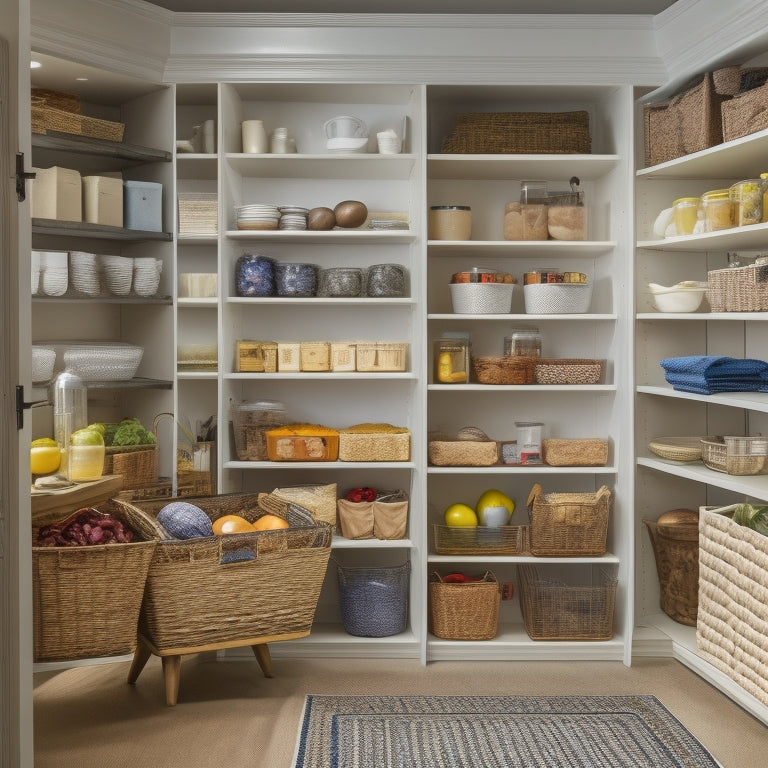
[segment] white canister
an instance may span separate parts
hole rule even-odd
[[[542,464],[541,451],[541,444],[543,423],[537,422],[514,422],[517,429],[517,438],[518,460],[520,464]]]
[[[275,154],[284,154],[289,152],[289,137],[287,127],[279,127],[274,129],[271,137],[270,146],[270,153]]]
[[[250,154],[263,154],[268,152],[269,144],[267,133],[262,120],[247,120],[242,122],[242,145],[243,153]]]

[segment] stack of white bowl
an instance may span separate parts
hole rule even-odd
[[[77,251],[70,251],[69,256],[70,280],[72,288],[79,292],[88,296],[95,296],[99,295],[101,290],[98,263],[96,254]]]
[[[393,129],[389,129],[377,133],[377,138],[378,150],[380,154],[396,154],[400,153],[402,144],[401,140],[397,134]]]
[[[366,153],[368,145],[368,136],[363,137],[339,137],[327,139],[326,146],[330,153],[345,154],[351,154]]]
[[[133,280],[133,258],[116,255],[99,254],[98,261],[106,290],[110,293],[114,295],[124,296],[130,293]]]
[[[68,260],[68,252],[52,252],[44,251],[40,253],[40,276],[42,284],[42,293],[49,296],[60,296],[67,292],[69,279]]]
[[[277,205],[265,204],[246,204],[248,205],[235,206],[235,213],[237,228],[241,230],[273,230],[278,229],[280,217],[280,211]]]
[[[133,260],[133,290],[137,295],[146,297],[156,295],[159,287],[160,277],[162,270],[162,260],[151,257],[135,257]]]
[[[309,209],[297,206],[282,206],[279,208],[280,212],[279,229],[284,230],[307,230],[307,217]]]

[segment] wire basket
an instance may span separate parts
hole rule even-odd
[[[613,624],[617,579],[601,570],[598,578],[591,578],[587,585],[569,585],[561,581],[542,577],[534,565],[518,565],[518,574],[521,610],[526,630],[532,640],[609,640],[614,636]]]
[[[495,575],[490,571],[486,571],[480,580],[460,583],[444,582],[441,576],[436,572],[431,575],[429,585],[430,631],[436,636],[443,639],[479,641],[493,639],[498,632],[498,623],[501,594],[499,584]]]
[[[405,631],[407,624],[407,616],[410,564],[407,560],[403,565],[378,567],[348,567],[337,563],[337,568],[340,608],[345,631],[350,635],[364,637],[383,637],[399,634]]]
[[[577,283],[531,283],[523,286],[525,308],[526,314],[582,314],[588,312],[592,293],[592,283],[581,284]]]
[[[723,438],[703,439],[701,441],[703,463],[710,469],[732,475],[746,476],[768,474],[768,438],[760,436],[752,437],[743,437],[727,436]]]
[[[531,523],[531,552],[537,556],[601,556],[605,554],[611,493],[605,485],[595,493],[544,493],[540,484],[535,483],[530,493],[527,502]]]
[[[530,552],[530,528],[526,525],[517,526],[513,525],[496,527],[479,526],[463,527],[434,524],[434,546],[436,554],[447,555],[470,555],[474,554],[505,555],[515,555]]]
[[[706,296],[712,312],[757,312],[768,311],[768,264],[753,264],[747,266],[712,270],[708,272],[708,288]]]

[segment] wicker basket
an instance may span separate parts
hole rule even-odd
[[[46,106],[33,104],[31,108],[32,114],[32,124],[34,132],[45,134],[51,132],[63,133],[118,142],[122,142],[125,128],[124,123],[109,121]]]
[[[298,525],[288,516],[291,528],[172,541],[169,536],[157,543],[148,574],[140,618],[140,631],[158,650],[165,651],[241,641],[278,634],[296,633],[300,636],[309,634],[330,554],[331,527],[323,522]],[[214,521],[225,514],[238,514],[252,521],[265,514],[258,504],[258,494],[229,494],[215,497],[187,497],[183,498],[201,508]],[[154,520],[169,499],[139,502],[135,508]],[[296,513],[299,522],[307,517]],[[134,505],[116,501],[127,508]]]
[[[538,358],[515,355],[479,357],[472,357],[472,375],[475,381],[482,384],[499,385],[528,385],[534,383],[535,368]]]
[[[529,526],[504,526],[492,528],[482,526],[464,527],[449,526],[434,524],[434,546],[436,554],[447,555],[517,555],[530,552],[530,543]]]
[[[542,458],[544,463],[554,466],[606,466],[608,459],[608,443],[606,439],[598,438],[576,438],[572,439],[558,438],[551,438],[542,440]]]
[[[530,492],[527,503],[531,521],[531,553],[536,556],[601,556],[605,554],[611,493],[605,485],[595,493],[556,493],[544,494],[541,486],[537,482]]]
[[[693,85],[674,97],[661,103],[646,105],[644,110],[645,132],[645,166],[652,166],[717,145],[723,141],[721,106],[730,97],[716,93],[711,73],[706,73]]]
[[[727,436],[723,438],[701,439],[703,463],[710,469],[732,475],[747,476],[768,474],[768,437],[743,437]]]
[[[356,370],[360,372],[400,372],[406,370],[409,344],[396,342],[357,342],[356,347]]]
[[[597,579],[590,579],[590,584],[582,586],[568,585],[560,581],[542,578],[534,565],[518,565],[518,575],[521,609],[526,630],[532,640],[610,640],[613,636],[613,625],[617,580],[602,571]]]
[[[534,378],[536,384],[551,385],[591,385],[599,383],[603,375],[604,361],[597,359],[542,359],[535,360],[535,367]]]
[[[768,83],[759,87],[738,94],[728,101],[724,101],[721,107],[723,140],[730,141],[764,129],[768,128]]]
[[[105,448],[105,457],[102,475],[118,474],[123,476],[123,487],[129,489],[133,487],[155,483],[158,481],[158,445],[140,445],[138,446],[109,446]]]
[[[428,455],[429,463],[436,466],[491,466],[498,463],[498,442],[489,440],[462,440],[436,437],[428,441]]]
[[[271,493],[260,493],[257,498],[259,506],[267,511],[284,517],[288,504],[296,504],[310,511],[316,520],[329,523],[332,527],[336,527],[337,491],[337,483],[328,484],[307,484],[279,487],[275,488]]]
[[[53,90],[34,86],[31,90],[31,102],[33,106],[44,106],[73,113],[79,113],[81,108],[81,100],[79,96],[75,94],[67,92]]]
[[[446,583],[436,571],[431,575],[429,586],[430,631],[436,636],[443,639],[477,641],[493,639],[498,632],[498,624],[501,593],[496,576],[487,570],[479,581],[459,583]]]
[[[699,599],[696,634],[698,650],[716,667],[762,703],[768,706],[768,570],[768,537],[734,522],[731,517],[736,505],[720,508],[700,507],[699,546]]]
[[[354,462],[401,462],[410,460],[410,447],[411,433],[407,428],[395,427],[388,424],[361,424],[345,429],[339,430],[339,461]]]
[[[121,655],[132,653],[136,646],[138,619],[148,571],[157,542],[161,536],[161,529],[135,510],[123,507],[114,502],[106,502],[97,508],[119,519],[138,535],[133,543],[72,547],[32,547],[34,654],[34,662],[60,661]],[[41,526],[57,521],[33,516],[33,543]]]
[[[660,605],[663,611],[674,620],[685,625],[695,626],[698,607],[698,527],[688,525],[658,525],[655,521],[642,520],[648,530],[655,557],[660,589]]]
[[[403,565],[384,567],[348,567],[337,563],[340,608],[345,631],[350,635],[362,637],[383,637],[399,634],[405,631],[407,625],[410,564],[407,560]]]
[[[517,153],[534,154],[557,154],[566,153],[587,154],[591,152],[591,138],[589,128],[589,114],[585,111],[564,112],[519,112],[465,113],[457,115],[457,124],[452,134],[443,140],[441,152],[446,153],[495,154]]]
[[[761,264],[742,267],[713,270],[708,272],[708,290],[706,296],[712,312],[759,312],[768,311],[768,264]]]
[[[700,461],[702,456],[702,447],[701,443],[702,439],[708,440],[715,439],[711,437],[659,437],[649,442],[648,445],[650,451],[655,454],[666,460],[682,462],[691,462]]]

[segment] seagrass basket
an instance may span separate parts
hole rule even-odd
[[[407,428],[397,427],[383,423],[363,423],[339,430],[339,461],[352,462],[401,462],[410,460],[410,446],[411,434]]]
[[[721,105],[723,141],[730,141],[764,129],[768,127],[768,83],[736,95],[731,99]]]
[[[105,457],[102,475],[118,474],[123,476],[123,487],[128,489],[134,486],[141,486],[156,483],[158,479],[158,445],[141,445],[137,446],[109,446],[105,448]]]
[[[768,264],[753,264],[747,266],[714,270],[708,271],[708,288],[706,296],[712,312],[759,312],[768,311]]]
[[[149,568],[139,622],[139,630],[160,652],[221,643],[235,643],[272,635],[294,633],[300,637],[309,634],[330,554],[332,532],[329,524],[312,520],[307,511],[291,505],[286,515],[290,528],[178,540],[168,537],[157,543]],[[252,522],[266,513],[258,505],[258,494],[238,494],[209,497],[185,497],[181,500],[196,504],[213,521],[226,514],[237,514]],[[172,499],[139,501],[134,508],[155,521],[160,510]],[[135,506],[126,502],[115,502],[127,507]]]
[[[34,132],[45,134],[52,132],[64,133],[117,142],[122,142],[125,128],[123,123],[105,120],[50,107],[46,105],[33,104],[31,108],[32,114],[32,124]]]
[[[133,543],[62,547],[34,547],[40,527],[65,519],[60,516],[58,520],[33,515],[32,548],[33,657],[35,662],[50,662],[123,655],[133,652],[136,646],[139,613],[148,572],[161,529],[135,510],[109,501],[98,505],[97,510],[111,514],[136,533]]]
[[[565,112],[510,112],[462,113],[458,115],[454,131],[443,140],[441,152],[446,153],[493,154],[521,153],[530,154],[587,154],[591,152],[591,141],[588,112],[580,110]]]
[[[472,375],[477,383],[495,385],[526,385],[534,383],[535,368],[538,358],[529,357],[518,355],[506,355],[507,356],[472,357]]]
[[[534,366],[534,379],[536,384],[559,385],[589,385],[599,383],[603,375],[604,361],[597,359],[567,359],[563,358],[549,359],[535,359]]]
[[[499,584],[495,575],[487,570],[479,581],[457,583],[445,582],[437,571],[431,575],[429,585],[429,606],[430,632],[441,639],[455,640],[480,641],[493,639],[497,634],[501,594]]]
[[[611,491],[604,485],[595,493],[544,493],[541,485],[537,483],[532,488],[527,501],[531,524],[531,553],[536,556],[600,556],[605,555]]]
[[[530,552],[529,525],[511,525],[496,527],[474,526],[467,527],[436,524],[432,527],[434,531],[434,549],[437,554],[446,555],[516,555]]]
[[[608,443],[606,439],[600,438],[550,438],[542,440],[542,460],[551,466],[606,466],[608,458]]]
[[[428,455],[429,463],[435,466],[492,466],[498,462],[499,455],[498,442],[490,440],[462,440],[445,436],[435,435],[430,437],[428,444]]]
[[[263,510],[285,517],[289,504],[296,504],[310,511],[315,520],[326,522],[335,527],[337,520],[337,483],[327,484],[305,484],[277,487],[270,493],[259,493],[257,497],[258,504]]]

